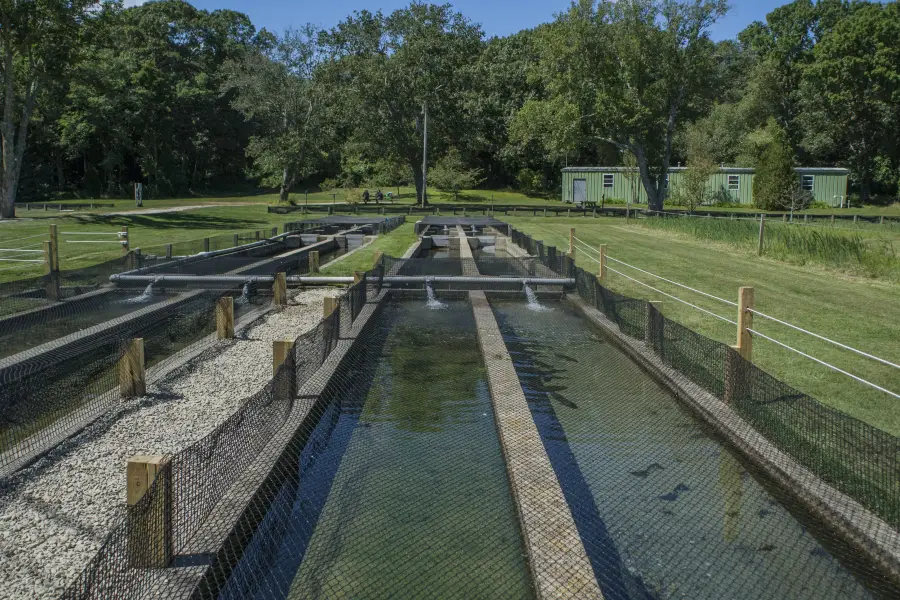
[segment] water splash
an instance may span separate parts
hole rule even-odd
[[[540,303],[535,293],[529,285],[525,282],[524,289],[528,303],[528,308],[533,311],[538,312],[548,312],[554,309],[545,306]]]
[[[446,303],[442,302],[436,298],[434,291],[431,285],[431,281],[426,279],[426,288],[428,299],[426,305],[429,309],[436,310],[441,310],[446,309],[448,305]]]
[[[139,304],[151,302],[153,298],[153,286],[158,282],[157,278],[148,284],[141,294],[132,298],[122,300],[122,304]]]
[[[244,284],[242,291],[241,296],[234,300],[234,304],[241,305],[249,304],[251,291],[251,286],[249,282]]]

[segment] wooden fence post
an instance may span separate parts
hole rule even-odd
[[[662,356],[663,340],[663,317],[662,313],[663,301],[648,301],[646,310],[645,341],[648,346]]]
[[[575,246],[575,227],[569,229],[569,244],[568,253],[574,260],[576,251]]]
[[[49,300],[54,301],[60,300],[61,296],[58,267],[58,262],[54,268],[54,250],[52,241],[44,241],[43,245],[46,279],[45,285],[46,295]]]
[[[59,255],[58,226],[52,223],[49,227],[49,234],[50,238],[52,255],[51,260],[51,271],[57,272],[60,270]]]
[[[276,306],[283,306],[287,305],[287,297],[286,276],[286,272],[276,272],[273,287],[273,293],[274,297],[273,302]]]
[[[373,268],[377,267],[381,261],[383,257],[383,252],[379,250],[378,250],[374,253],[373,260]]]
[[[332,296],[325,296],[323,299],[323,317],[326,318],[329,316],[338,308],[339,298]]]
[[[294,355],[293,351],[294,341],[290,340],[277,340],[273,342],[273,363],[274,391],[278,399],[290,400],[296,393],[296,375]]]
[[[143,338],[133,338],[127,342],[126,348],[119,362],[119,378],[120,396],[125,397],[136,397],[143,396],[146,392],[146,385],[144,365],[144,347]]]
[[[234,234],[233,237],[233,246],[235,247],[239,245],[239,234]]]
[[[168,456],[149,455],[134,456],[127,461],[126,472],[126,498],[129,506],[142,505],[137,509],[127,511],[129,523],[128,530],[129,534],[127,558],[128,566],[134,568],[164,568],[169,566],[173,553],[171,466]],[[152,498],[140,503],[155,482]]]
[[[758,255],[761,256],[763,252],[764,244],[765,213],[760,215],[760,220],[758,240]]]
[[[740,287],[739,292],[737,335],[737,344],[728,348],[725,355],[724,394],[724,400],[725,404],[731,404],[737,396],[739,392],[745,388],[747,383],[747,367],[752,358],[752,336],[748,330],[752,328],[752,310],[754,302],[754,289],[750,287]]]
[[[208,238],[204,238],[204,252],[209,252],[210,250],[210,238],[206,237]]]
[[[171,259],[173,254],[173,246],[170,242],[170,244],[166,244],[165,249],[165,255],[166,259]]]
[[[129,230],[128,226],[123,226],[120,233],[121,237],[123,255],[127,255],[130,249]]]
[[[318,251],[310,251],[308,257],[308,272],[312,274],[315,273],[319,273],[320,264],[319,253]]]
[[[600,254],[599,259],[598,280],[600,283],[605,285],[607,276],[607,271],[606,267],[607,259],[607,247],[605,244],[601,244],[599,247]]]
[[[234,339],[234,300],[232,296],[224,296],[217,299],[216,306],[216,317],[217,339]]]
[[[271,237],[274,237],[278,235],[278,229],[277,227],[273,227],[271,230]]]

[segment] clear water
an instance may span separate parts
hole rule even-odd
[[[480,355],[469,302],[449,301],[445,310],[430,311],[421,300],[391,302],[379,317],[377,333],[363,344],[365,352],[352,360],[344,392],[329,405],[305,446],[299,467],[299,486],[286,486],[257,535],[221,598],[530,598],[533,594],[494,419],[484,365]],[[280,527],[284,529],[277,547],[263,548]],[[277,527],[279,512],[287,523]]]
[[[726,598],[866,598],[869,593],[831,551],[812,534],[805,521],[794,517],[803,511],[782,502],[743,468],[734,456],[709,434],[669,395],[562,301],[544,301],[554,309],[537,317],[525,303],[492,298],[492,304],[544,442],[607,600],[657,598],[721,599]]]

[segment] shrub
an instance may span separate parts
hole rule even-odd
[[[771,210],[789,208],[793,205],[797,209],[795,193],[798,187],[797,177],[793,169],[793,154],[789,145],[786,132],[771,119],[767,127],[772,133],[772,139],[760,156],[753,180],[753,195],[755,204],[765,210]]]
[[[542,187],[542,177],[541,173],[533,169],[527,168],[522,168],[517,175],[517,182],[519,190],[526,194],[530,194],[538,192]]]

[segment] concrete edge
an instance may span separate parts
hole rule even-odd
[[[588,305],[581,299],[566,295],[567,300],[604,333],[606,337],[642,369],[671,392],[748,460],[774,481],[786,493],[800,502],[816,517],[837,531],[843,539],[891,578],[896,584],[900,585],[900,533],[853,499],[825,483],[812,472],[779,449],[723,402],[681,374],[666,366],[646,344],[622,334],[616,325],[598,310]]]
[[[61,301],[51,302],[44,306],[35,307],[31,309],[10,314],[0,319],[0,331],[6,333],[10,333],[26,327],[30,324],[31,319],[37,316],[43,316],[47,313],[52,313],[56,310],[67,308],[92,299],[96,297],[114,292],[116,289],[108,285]]]
[[[510,355],[484,291],[471,291],[470,296],[481,352],[485,362],[498,433],[506,464],[510,487],[515,503],[535,591],[538,598],[603,598],[602,594],[561,487],[534,422]]]

